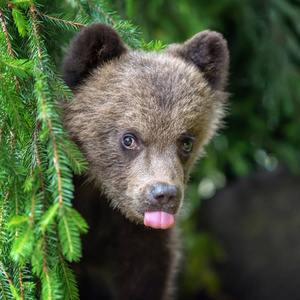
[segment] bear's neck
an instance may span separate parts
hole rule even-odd
[[[154,293],[160,295],[159,299],[163,299],[163,295],[166,291],[167,286],[168,286],[177,266],[178,246],[178,241],[177,232],[174,228],[165,230],[149,228],[143,225],[138,225],[128,220],[117,210],[111,208],[108,201],[103,193],[91,183],[85,184],[85,177],[75,176],[74,181],[75,190],[73,203],[75,208],[80,212],[87,222],[90,227],[88,233],[82,236],[82,248],[83,256],[81,260],[73,266],[78,279],[83,299],[92,299],[93,295],[98,293],[90,287],[86,288],[87,284],[87,278],[91,278],[92,283],[97,277],[99,288],[99,293],[102,292],[103,287],[116,282],[121,291],[124,284],[124,294],[129,286],[138,286],[142,287],[147,286],[148,282],[142,282],[143,277],[147,279],[151,278],[151,283],[155,278],[159,284]],[[125,280],[124,276],[117,277],[117,274],[128,274],[128,278]],[[116,286],[111,285],[111,290],[116,290]],[[122,291],[118,299],[122,299]],[[151,299],[159,298],[153,296]],[[103,285],[99,283],[103,281]]]

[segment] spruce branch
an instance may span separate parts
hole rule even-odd
[[[33,26],[34,34],[36,40],[37,46],[38,55],[41,61],[42,61],[42,54],[40,45],[40,41],[39,36],[37,31],[36,16],[36,10],[37,10],[35,6],[31,6],[30,9],[31,13],[31,17]],[[42,72],[43,70],[43,65],[41,68]]]
[[[7,118],[7,116],[6,114],[2,121],[0,128],[0,142],[1,144],[2,134],[3,128]]]
[[[64,294],[65,298],[69,299],[73,299],[75,300],[79,299],[79,294],[77,286],[75,277],[68,265],[65,261],[63,257],[60,248],[59,251],[59,260],[60,262],[59,271],[62,275],[63,281]]]
[[[21,298],[22,300],[26,299],[24,297],[23,285],[22,272],[20,266],[19,269],[19,274],[20,286],[21,294]]]
[[[45,106],[44,100],[41,94],[41,104],[43,112],[43,116],[48,120],[48,124],[52,142],[54,154],[53,162],[54,162],[55,167],[57,175],[58,187],[59,201],[59,205],[61,208],[63,201],[62,191],[61,174],[59,160],[57,150],[56,139],[54,134],[50,116],[46,114],[44,104]],[[42,62],[42,52],[40,47],[38,34],[37,31],[37,25],[35,19],[37,9],[33,6],[31,6],[32,20],[35,38],[37,43],[38,54],[41,62]],[[36,69],[36,73],[38,77],[39,77],[39,71],[37,67]],[[43,73],[44,71],[43,64],[41,64],[41,69]],[[42,82],[41,78],[38,79]]]
[[[11,140],[11,155],[13,153],[14,149],[14,143],[15,145],[14,138],[15,138],[14,135],[13,129],[10,130]]]
[[[12,282],[10,278],[6,272],[1,260],[0,261],[0,266],[2,270],[2,271],[6,278],[10,286],[11,284],[12,286]]]
[[[37,126],[37,128],[35,132],[34,133],[34,148],[36,156],[37,163],[39,170],[41,180],[42,200],[42,208],[43,210],[42,215],[46,214],[45,213],[45,197],[46,197],[45,193],[44,176],[41,163],[40,157],[38,149],[38,141],[37,141],[39,126]],[[43,234],[42,238],[43,256],[43,272],[48,274],[46,276],[46,277],[50,277],[49,276],[47,269],[47,250],[46,231],[44,231]]]
[[[9,52],[10,55],[12,59],[15,59],[14,54],[10,40],[7,28],[5,21],[3,10],[2,10],[0,6],[0,18],[4,33],[6,37],[7,45]],[[15,84],[18,89],[19,83],[19,81],[17,76],[15,76]],[[10,6],[9,3],[8,4],[8,6]],[[7,2],[9,1],[5,1]]]
[[[1,240],[2,232],[2,228],[4,213],[5,206],[7,202],[9,195],[9,189],[8,191],[4,199],[4,200],[1,211],[0,224],[0,246],[2,243],[2,238]],[[1,254],[1,250],[0,252]]]
[[[43,246],[43,272],[46,273],[47,273],[47,247],[46,236],[46,232],[43,232],[43,238],[42,236]]]
[[[86,27],[87,25],[79,23],[73,22],[58,18],[53,17],[42,13],[38,10],[35,11],[39,12],[37,13],[43,17],[53,20],[60,22],[63,22],[71,25],[75,27],[79,26],[82,27]]]
[[[38,132],[38,128],[34,133],[33,138],[34,136],[34,148],[36,156],[37,163],[39,170],[41,181],[42,196],[43,212],[44,215],[45,207],[45,192],[44,179],[44,175],[42,169],[40,157],[38,149],[37,140]]]
[[[59,90],[62,91],[64,95],[65,99],[69,99],[72,96],[70,90],[65,88],[67,87],[66,86],[62,84],[61,80],[59,79],[55,73],[53,73],[53,75],[57,84],[59,85],[57,86],[61,89]]]
[[[19,275],[20,287],[21,295],[21,299],[24,300],[23,282],[21,267],[20,268],[20,265],[18,269],[19,271]],[[15,190],[16,196],[15,194],[15,199],[16,205],[15,203],[16,212],[16,216],[20,215],[19,214],[19,206],[17,192],[17,188],[15,184]],[[16,230],[15,234],[16,240],[18,237],[18,230]]]
[[[9,107],[11,116],[10,120],[11,120],[15,123],[16,127],[22,127],[22,118],[20,114],[19,115],[19,111],[17,103],[15,103],[13,95],[15,94],[15,90],[13,94],[10,90],[9,90],[7,86],[2,86],[2,90],[5,96],[6,101],[9,103]]]
[[[118,24],[106,13],[98,6],[94,4],[91,0],[87,0],[88,3],[102,14],[104,15],[107,20],[108,20],[115,26]]]
[[[58,201],[60,207],[62,207],[63,202],[62,189],[62,184],[59,160],[57,150],[56,142],[51,123],[50,118],[49,117],[48,121],[50,132],[52,138],[54,155],[53,161],[55,166],[56,171],[57,175],[58,185],[59,203]]]
[[[32,74],[31,76],[27,78],[27,79],[21,87],[19,87],[19,89],[17,91],[18,95],[25,86],[26,88],[26,86],[28,83],[33,77]],[[30,129],[30,126],[29,127]]]
[[[6,37],[7,44],[10,56],[14,59],[14,55],[10,40],[8,32],[5,21],[4,16],[3,10],[2,10],[0,6],[0,18],[4,33]]]
[[[3,297],[4,297],[4,300],[7,300],[5,293],[4,288],[2,284],[2,282],[0,279],[0,285]]]
[[[8,5],[8,6],[11,5],[17,4],[19,6],[23,8],[26,8],[30,6],[31,4],[32,6],[33,0],[21,0],[19,1],[10,1]],[[8,1],[6,0],[5,1],[8,3]]]

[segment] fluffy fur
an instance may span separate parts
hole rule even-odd
[[[63,103],[65,111],[65,126],[70,136],[78,145],[89,164],[88,184],[82,185],[86,178],[78,177],[75,181],[76,188],[74,204],[82,213],[91,227],[89,234],[83,238],[83,259],[77,268],[83,299],[163,299],[172,298],[172,286],[179,258],[177,230],[173,228],[164,230],[147,228],[143,225],[144,213],[148,211],[164,211],[175,216],[182,204],[185,187],[191,166],[218,128],[223,114],[223,106],[226,94],[222,91],[226,82],[229,57],[226,42],[219,33],[207,31],[201,32],[182,45],[172,45],[163,53],[135,51],[128,50],[121,40],[117,32],[106,24],[94,24],[79,33],[72,43],[64,68],[64,77],[67,83],[74,91],[74,99],[68,103]],[[149,196],[154,186],[160,184],[176,186],[178,192],[172,201],[155,201]],[[133,136],[136,143],[134,149],[124,148],[124,136]],[[185,143],[192,143],[192,151],[185,151]]]

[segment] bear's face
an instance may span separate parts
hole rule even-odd
[[[176,45],[171,47],[164,53],[148,53],[140,51],[128,51],[122,43],[116,32],[106,25],[96,23],[81,32],[73,43],[71,54],[65,63],[65,80],[74,90],[74,100],[63,105],[66,111],[65,125],[71,137],[79,146],[89,164],[88,178],[94,180],[107,194],[113,206],[119,209],[129,220],[156,228],[168,228],[173,226],[173,215],[177,213],[183,201],[184,189],[191,166],[202,151],[202,147],[211,139],[219,124],[223,112],[222,108],[225,96],[220,87],[224,85],[228,63],[228,54],[222,38],[218,36],[219,47],[223,45],[222,54],[227,53],[227,63],[222,60],[225,70],[217,70],[218,65],[213,65],[218,59],[209,60],[210,65],[198,66],[192,61],[198,58],[185,54],[195,44],[189,45],[193,39],[180,46]],[[107,60],[103,52],[112,53],[114,49],[117,53]],[[101,41],[96,48],[93,44],[101,34]],[[81,44],[90,35],[85,43],[86,50]],[[219,71],[219,78],[215,75],[213,71]],[[212,53],[202,46],[202,51]],[[111,37],[116,39],[110,44]]]

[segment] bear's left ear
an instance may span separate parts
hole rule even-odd
[[[104,23],[95,23],[80,31],[71,42],[70,49],[63,66],[63,77],[67,85],[72,89],[74,89],[81,84],[83,80],[89,76],[94,69],[113,59],[119,57],[128,51],[117,31],[110,26]]]
[[[166,50],[175,56],[183,59],[187,62],[193,64],[203,73],[204,77],[214,90],[222,90],[226,84],[229,64],[229,53],[226,41],[221,34],[213,31],[206,30],[197,34],[183,44],[181,45],[172,45]]]

